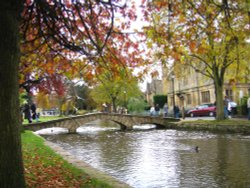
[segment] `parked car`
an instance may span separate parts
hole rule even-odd
[[[195,108],[188,111],[186,115],[191,117],[200,116],[208,116],[212,117],[216,115],[216,106],[213,104],[205,104],[198,106]]]

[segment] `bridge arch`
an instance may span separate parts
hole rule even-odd
[[[79,116],[69,117],[51,121],[34,123],[28,125],[24,125],[24,129],[26,130],[37,131],[42,129],[56,127],[67,128],[69,131],[69,133],[75,133],[77,129],[78,128],[89,122],[100,119],[103,120],[107,120],[112,121],[120,125],[120,126],[122,130],[131,129],[133,128],[133,125],[154,124],[158,127],[165,127],[165,128],[169,126],[171,122],[175,122],[180,120],[179,119],[169,118],[156,117],[146,116],[139,116],[123,114],[119,114],[99,113],[92,113],[94,114],[90,114]]]

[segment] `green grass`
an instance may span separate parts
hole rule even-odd
[[[25,171],[25,175],[27,187],[75,187],[98,188],[112,188],[106,183],[98,180],[94,178],[89,176],[81,169],[79,169],[70,164],[66,161],[59,155],[55,153],[52,149],[45,145],[44,146],[44,141],[42,138],[35,135],[29,131],[25,131],[22,135],[22,141],[23,155]]]
[[[63,116],[40,116],[38,123],[39,122],[44,122],[48,121],[60,119],[65,117]],[[27,119],[24,119],[23,122],[23,124],[29,124]],[[34,124],[35,122],[36,124],[36,120],[32,120]]]

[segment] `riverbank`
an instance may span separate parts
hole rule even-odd
[[[78,160],[58,146],[52,143],[47,141],[40,137],[35,135],[28,131],[23,134],[25,138],[29,138],[24,145],[24,157],[27,187],[40,187],[52,185],[57,185],[60,187],[104,187],[129,187],[128,185],[121,182],[112,177],[105,174],[87,164],[82,161]],[[250,134],[250,121],[243,119],[233,119],[221,121],[211,120],[194,120],[186,119],[179,122],[171,123],[165,128],[200,131],[206,131],[228,133]],[[68,165],[77,167],[77,172],[72,174],[72,167],[61,165],[65,162],[66,159]],[[56,152],[58,154],[56,158],[54,158]],[[48,147],[50,151],[47,153]],[[36,142],[39,142],[38,146]]]
[[[72,156],[56,145],[45,140],[41,137],[36,135],[29,131],[25,131],[22,135],[22,141],[23,155],[25,171],[25,175],[27,187],[74,187],[109,188],[116,187],[125,188],[129,187],[129,186],[93,168],[87,164],[81,161],[76,159]]]
[[[216,132],[225,133],[237,133],[246,135],[250,135],[250,121],[249,121],[246,119],[234,118],[236,119],[231,119],[219,121],[215,120],[204,120],[200,119],[196,120],[182,120],[178,122],[171,123],[171,125],[167,125],[167,128],[179,129],[186,130],[195,130]]]

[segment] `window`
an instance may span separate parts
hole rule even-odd
[[[192,102],[191,98],[191,94],[187,94],[186,97],[187,95],[187,104],[191,104]]]
[[[233,101],[233,91],[230,89],[228,89],[225,91],[226,95],[226,97],[227,95],[229,99]]]
[[[202,103],[206,103],[210,102],[210,92],[208,91],[203,91],[205,92],[201,92],[202,102]]]

